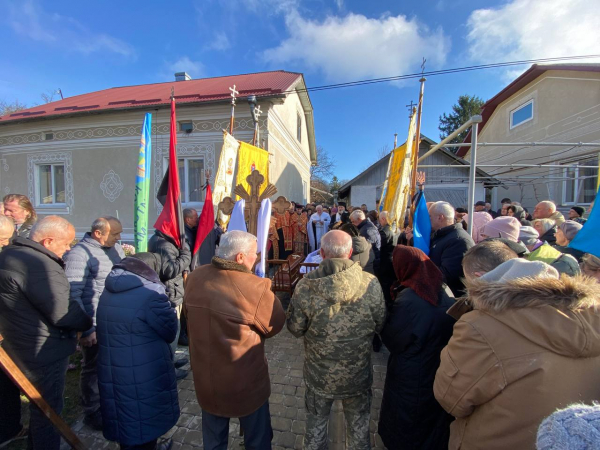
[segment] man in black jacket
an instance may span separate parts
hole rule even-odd
[[[429,212],[433,234],[431,238],[429,258],[436,264],[443,274],[445,281],[456,297],[458,297],[464,294],[464,286],[461,280],[464,276],[462,265],[462,260],[464,255],[469,249],[475,245],[473,240],[460,223],[455,224],[455,210],[448,202],[436,202],[429,208]]]
[[[379,258],[375,260],[374,265],[375,274],[381,284],[387,308],[390,309],[393,302],[390,289],[396,278],[393,266],[393,256],[394,245],[393,241],[394,239],[392,230],[388,220],[388,211],[382,211],[378,218],[381,229],[379,230],[381,242],[381,246]]]
[[[372,244],[372,247],[375,254],[375,260],[379,259],[379,255],[381,247],[381,239],[379,231],[375,225],[367,219],[365,213],[361,210],[354,210],[350,215],[350,222],[359,229],[359,234]]]
[[[92,320],[76,301],[69,301],[70,286],[64,271],[62,257],[75,237],[75,229],[69,222],[59,216],[48,216],[36,223],[31,230],[30,238],[18,237],[0,253],[0,331],[4,338],[3,347],[52,408],[60,415],[63,405],[63,393],[69,356],[76,350],[76,331],[86,331],[92,327]],[[32,402],[28,448],[58,450],[60,446],[60,435],[41,411]],[[9,406],[4,404],[0,408]]]
[[[170,302],[177,311],[178,317],[180,317],[184,294],[184,272],[188,272],[191,261],[191,253],[188,244],[184,242],[182,249],[178,248],[173,239],[160,231],[155,230],[155,234],[150,238],[148,246],[148,251],[159,255],[161,260],[161,265],[158,272],[161,282],[165,283]],[[178,369],[189,362],[186,358],[182,358],[174,362],[176,370],[177,379],[185,378],[188,372]],[[180,331],[178,327],[177,337],[171,345],[174,358]]]

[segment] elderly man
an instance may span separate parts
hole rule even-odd
[[[323,211],[323,205],[316,205],[316,213],[312,214],[309,219],[308,228],[309,234],[309,238],[311,245],[311,252],[318,249],[320,245],[321,237],[327,232],[331,218],[328,214]],[[314,228],[314,234],[310,232]]]
[[[4,211],[4,215],[13,219],[15,226],[15,237],[17,236],[26,238],[29,237],[31,229],[37,220],[37,215],[28,197],[20,194],[10,194],[3,197]]]
[[[15,227],[14,222],[11,218],[0,214],[0,248],[2,248],[8,244],[13,235],[15,231]]]
[[[549,201],[543,201],[538,203],[535,207],[533,214],[533,219],[549,219],[554,220],[557,226],[561,224],[565,221],[563,214],[556,210],[556,206],[553,202]]]
[[[268,399],[270,395],[270,384],[268,368],[264,350],[264,341],[280,332],[285,322],[285,314],[280,302],[270,289],[271,281],[267,278],[259,278],[253,274],[252,268],[257,258],[257,241],[255,236],[242,231],[231,231],[222,235],[219,246],[211,264],[197,267],[188,278],[184,305],[189,325],[189,342],[192,367],[198,368],[194,372],[194,382],[198,401],[202,409],[202,428],[204,448],[208,450],[227,448],[230,417],[238,417],[244,432],[245,447],[249,449],[270,449],[272,436]]]
[[[346,210],[346,203],[344,202],[339,202],[338,204],[337,211],[336,213],[331,215],[331,220],[329,228],[333,228],[336,223],[340,222],[347,223],[349,214]]]
[[[69,357],[76,349],[76,332],[89,330],[93,322],[76,301],[69,301],[69,283],[64,271],[62,257],[75,237],[75,229],[69,222],[59,216],[48,216],[36,223],[31,230],[30,238],[15,237],[14,242],[0,253],[0,331],[4,338],[3,347],[52,408],[60,415],[63,405],[63,394]],[[30,427],[28,448],[58,450],[60,446],[60,435],[42,412],[32,403],[30,407]],[[9,406],[3,403],[2,408]]]
[[[491,215],[491,216],[493,219],[497,217],[498,217],[498,213],[492,209],[491,203],[485,203],[485,207],[484,211]]]
[[[84,423],[94,429],[102,431],[102,423],[96,366],[98,351],[96,332],[96,312],[101,294],[104,290],[105,281],[113,266],[121,261],[125,256],[124,252],[118,241],[121,237],[122,225],[117,218],[110,216],[97,218],[91,225],[91,231],[86,233],[82,240],[78,242],[64,258],[66,274],[70,284],[70,300],[78,302],[93,320],[93,327],[83,333],[80,339],[83,356],[80,382],[81,400],[85,417]]]
[[[371,344],[374,334],[380,332],[385,322],[385,303],[380,284],[374,276],[362,271],[359,263],[351,261],[352,241],[349,235],[342,231],[334,230],[329,232],[322,238],[320,252],[323,260],[317,269],[309,273],[298,283],[287,312],[287,327],[295,337],[304,337],[305,356],[304,369],[304,379],[306,384],[305,401],[307,413],[307,422],[304,449],[327,449],[327,425],[332,404],[337,399],[342,400],[347,427],[346,432],[346,444],[349,449],[370,449],[369,426],[372,378],[371,359]]]
[[[457,298],[464,293],[464,286],[462,280],[463,275],[462,262],[464,254],[475,244],[472,238],[463,228],[462,224],[455,222],[455,212],[453,207],[447,202],[435,202],[429,209],[432,231],[433,233],[431,238],[429,258],[435,263],[442,272],[448,286]]]
[[[359,229],[359,234],[367,240],[372,246],[376,259],[379,259],[379,255],[381,247],[381,237],[377,228],[371,221],[367,220],[365,213],[361,209],[355,210],[350,214],[350,222]]]

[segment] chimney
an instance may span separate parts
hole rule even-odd
[[[177,72],[179,73],[175,73],[175,80],[178,81],[187,81],[193,79],[185,72]]]

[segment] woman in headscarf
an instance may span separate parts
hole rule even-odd
[[[393,265],[397,280],[392,294],[395,298],[388,320],[381,334],[382,340],[390,352],[378,430],[385,446],[391,449],[448,449],[449,427],[452,417],[445,412],[435,399],[433,389],[435,375],[440,363],[440,353],[451,337],[455,320],[445,313],[454,302],[451,291],[443,284],[441,270],[418,248],[399,245],[393,251]]]

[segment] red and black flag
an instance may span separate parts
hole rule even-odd
[[[177,154],[176,124],[175,101],[172,96],[171,101],[170,134],[169,159],[169,166],[165,174],[157,194],[157,198],[164,207],[154,226],[155,229],[172,238],[180,249],[183,245],[185,237],[183,216],[179,178]]]

